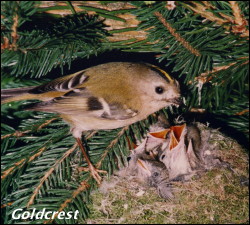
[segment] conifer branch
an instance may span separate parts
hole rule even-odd
[[[103,161],[107,155],[109,151],[113,146],[114,148],[114,145],[118,143],[119,139],[126,131],[127,129],[128,131],[129,126],[125,126],[127,127],[122,128],[118,133],[116,138],[113,140],[111,142],[104,151],[104,152],[101,158],[97,164],[96,165],[97,168],[99,169],[101,166]]]
[[[205,72],[196,77],[195,80],[196,80],[203,83],[203,84],[208,82],[212,80],[212,75],[219,72],[220,71],[225,70],[238,63],[236,62],[232,62],[227,65],[219,66],[213,68],[213,70]],[[246,64],[249,64],[249,60],[248,60],[241,64],[241,66],[242,66]],[[193,81],[188,82],[191,84],[192,82]],[[249,57],[245,57],[243,58],[247,58]]]
[[[188,86],[183,94],[187,107],[164,110],[171,121],[176,116],[189,111],[202,113],[207,120],[207,113],[212,113],[216,119],[237,131],[245,137],[249,135],[248,83],[248,42],[249,32],[247,20],[248,3],[233,1],[181,1],[153,2],[149,5],[141,1],[104,3],[98,1],[76,2],[44,1],[38,4],[34,1],[5,1],[2,5],[2,57],[3,87],[30,86],[39,83],[32,78],[50,75],[59,76],[58,71],[53,69],[59,67],[64,70],[68,64],[74,70],[78,70],[77,60],[83,60],[84,65],[92,55],[103,58],[100,53],[109,54],[110,51],[127,51],[133,58],[133,53],[143,54],[148,52],[154,56],[161,55],[154,60],[166,65],[165,69],[177,76]],[[88,216],[88,207],[82,197],[88,199],[91,191],[97,187],[90,173],[83,173],[78,170],[81,157],[73,138],[68,135],[68,129],[63,122],[54,122],[58,117],[40,113],[38,117],[32,117],[32,112],[19,111],[20,103],[13,103],[10,109],[8,105],[3,106],[2,145],[3,164],[2,181],[2,200],[3,214],[2,219],[8,223],[35,223],[31,220],[14,221],[10,214],[19,207],[25,209],[35,207],[40,208],[44,207],[66,212],[79,209],[80,217],[66,222],[77,223]],[[107,170],[111,176],[114,169],[123,165],[134,140],[139,140],[156,119],[152,117],[132,126],[111,131],[86,132],[86,138],[89,148],[90,159],[97,169]],[[62,223],[57,214],[53,219],[42,219],[41,223]],[[43,21],[49,21],[48,26],[43,26]],[[195,80],[201,85],[198,89]],[[70,3],[74,8],[70,11]],[[44,3],[47,8],[41,8]],[[73,16],[74,9],[77,13]]]
[[[189,2],[195,6],[191,6],[190,4],[185,4],[186,6],[196,13],[205,18],[211,21],[215,22],[220,25],[227,24],[233,21],[233,18],[228,16],[222,16],[225,15],[221,13],[219,14],[223,17],[222,18],[218,17],[212,12],[208,10],[213,8],[213,6],[207,1],[202,1],[202,3],[206,3],[204,5],[199,2],[193,1]],[[228,26],[225,27],[229,28]]]
[[[21,168],[24,163],[25,159],[21,159],[21,160],[15,163],[13,167],[11,167],[1,173],[4,175],[1,175],[1,176],[2,181],[4,179],[10,174],[11,174],[13,170],[17,167],[19,167],[20,166]]]
[[[17,49],[17,44],[18,36],[17,32],[18,22],[18,17],[19,19],[17,12],[13,17],[13,24],[11,28],[11,36],[12,40],[10,43],[10,40],[6,37],[4,35],[3,39],[3,43],[1,43],[1,50],[8,49],[8,50],[12,50],[16,51]]]
[[[12,38],[12,44],[11,46],[15,52],[17,49],[17,45],[16,45],[18,37],[17,31],[18,23],[18,14],[16,14],[13,18],[13,23],[11,36]]]
[[[0,208],[4,208],[8,206],[10,206],[15,202],[9,202],[0,206],[2,207]]]
[[[55,120],[58,119],[57,117],[55,118],[53,118],[49,120],[46,120],[45,123],[42,124],[37,127],[37,128],[24,131],[15,131],[14,133],[3,135],[5,136],[1,136],[1,140],[6,139],[4,138],[8,138],[12,136],[17,137],[21,137],[30,132],[38,131],[39,130],[43,128]],[[35,127],[38,125],[33,126]]]
[[[1,140],[6,139],[4,138],[8,138],[12,136],[17,137],[21,137],[25,135],[27,133],[31,132],[31,130],[21,131],[17,131],[19,130],[15,131],[14,133],[8,134],[1,136]]]
[[[160,12],[154,12],[154,14],[162,23],[168,30],[177,40],[178,41],[188,50],[193,54],[197,56],[201,56],[200,52],[188,43],[181,35],[176,32],[176,29],[171,26],[170,23],[168,23]]]
[[[249,109],[246,109],[242,110],[242,111],[235,114],[236,115],[240,116],[246,113],[249,113]]]
[[[13,172],[16,168],[20,169],[22,167],[27,163],[31,162],[32,161],[39,156],[48,148],[44,147],[43,147],[39,149],[37,153],[36,153],[30,157],[29,158],[27,161],[26,158],[24,158],[19,161],[13,164],[15,165],[2,172],[3,175],[1,177],[2,180],[6,178],[9,175],[13,173]]]
[[[238,1],[229,1],[230,5],[231,5],[234,17],[235,18],[234,21],[236,25],[232,27],[233,34],[234,33],[240,33],[241,35],[241,37],[249,37],[249,30],[247,28],[248,23],[246,19],[243,18],[241,11],[237,2]]]
[[[44,183],[48,178],[54,171],[60,163],[62,163],[76,148],[78,146],[77,143],[75,143],[72,148],[71,148],[65,152],[63,156],[58,160],[57,160],[53,166],[53,167],[50,168],[42,178],[41,180],[40,178],[40,182],[39,184],[35,189],[33,192],[33,193],[27,205],[27,209],[30,205],[32,205],[36,196],[39,192],[40,189]]]
[[[86,140],[87,140],[93,137],[97,132],[98,131],[92,131],[91,133],[86,136]]]
[[[195,1],[191,1],[191,3],[195,6],[191,6],[190,4],[185,4],[186,6],[196,13],[209,20],[215,22],[220,25],[223,25],[227,30],[231,30],[234,33],[239,33],[241,37],[249,37],[249,31],[247,28],[248,23],[246,19],[244,19],[241,13],[241,11],[237,2],[238,1],[229,1],[230,4],[233,12],[234,18],[223,13],[219,12],[220,17],[216,16],[212,11],[211,13],[211,9],[215,10],[217,9],[208,2],[210,1],[200,1],[204,4],[202,4],[199,2]]]
[[[212,71],[208,71],[203,73],[197,77],[196,76],[196,80],[199,80],[197,81],[204,83],[202,84],[209,82],[212,78],[212,76],[211,75],[218,72],[222,70],[225,70],[232,66],[236,64],[236,62],[232,62],[234,63],[231,63],[227,65],[214,67]],[[211,76],[208,76],[209,75]]]
[[[86,180],[81,182],[80,186],[72,193],[72,197],[67,199],[63,202],[55,215],[53,219],[48,220],[43,223],[45,224],[52,223],[57,217],[59,213],[60,212],[64,210],[68,205],[70,203],[83,191],[90,187],[91,186],[87,183],[89,179]]]

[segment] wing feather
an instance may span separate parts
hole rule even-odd
[[[84,74],[85,70],[83,70],[71,75],[70,75],[60,78],[54,80],[45,84],[38,86],[33,89],[29,90],[29,93],[32,94],[42,94],[48,92],[56,91],[63,92],[71,90],[78,87],[80,85],[84,83],[88,78],[88,76]]]
[[[102,98],[96,97],[85,88],[80,88],[78,89],[74,89],[69,91],[63,95],[59,97],[54,98],[51,100],[38,103],[29,108],[29,110],[44,111],[78,116],[81,114],[84,116],[98,117],[98,118],[114,120],[124,120],[129,119],[137,115],[137,111],[129,108],[125,105],[121,105],[117,103],[113,103],[111,104],[106,101]]]

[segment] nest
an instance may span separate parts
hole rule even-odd
[[[248,180],[248,156],[244,149],[234,140],[225,136],[217,130],[214,130],[200,123],[195,123],[200,132],[201,142],[200,149],[202,154],[198,158],[198,166],[190,165],[191,170],[183,174],[176,174],[171,177],[164,163],[160,159],[156,157],[157,169],[165,171],[160,176],[163,182],[152,181],[152,177],[153,173],[143,173],[139,165],[138,160],[144,161],[144,167],[147,166],[146,172],[150,167],[147,162],[148,158],[138,157],[138,148],[132,151],[127,167],[119,171],[108,179],[105,180],[98,191],[92,193],[93,203],[91,207],[92,213],[87,223],[104,223],[108,224],[119,223],[157,223],[161,224],[172,223],[247,223],[249,217]],[[165,196],[159,190],[159,185],[164,185],[167,195]],[[130,162],[136,154],[137,156],[134,164],[131,168]],[[152,150],[158,148],[153,148],[151,143],[151,153],[146,155],[150,157]],[[188,144],[183,144],[187,152]]]

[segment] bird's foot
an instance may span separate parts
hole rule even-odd
[[[88,168],[84,167],[79,167],[78,170],[81,171],[90,171],[91,175],[96,181],[98,184],[99,186],[101,183],[101,179],[102,181],[101,175],[100,177],[99,173],[105,173],[106,175],[107,171],[97,169],[91,164],[87,166],[89,167]]]

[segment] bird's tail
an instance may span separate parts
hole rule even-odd
[[[1,104],[8,103],[8,102],[24,100],[34,98],[33,95],[28,93],[30,90],[34,88],[34,86],[32,87],[15,88],[13,89],[5,89],[1,90]]]

